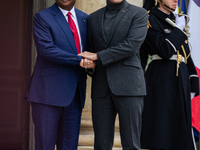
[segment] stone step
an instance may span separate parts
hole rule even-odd
[[[78,150],[93,150],[94,149],[93,146],[78,146]],[[113,147],[113,149],[111,150],[122,150],[122,148],[120,147]],[[149,150],[147,149],[140,149],[143,150]]]
[[[93,150],[94,149],[93,146],[78,146],[78,150]],[[122,150],[122,148],[120,147],[113,147],[113,149],[111,150]]]
[[[94,144],[94,135],[79,135],[79,146],[93,146]],[[121,147],[121,141],[120,136],[115,136],[114,139],[114,145],[112,146],[117,147]]]

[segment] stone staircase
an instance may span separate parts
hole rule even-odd
[[[91,117],[91,112],[86,113],[85,111],[84,113],[81,120],[81,126],[79,138],[79,143],[78,150],[93,150],[94,142],[94,135],[92,121],[90,117]],[[115,131],[115,136],[114,141],[113,150],[122,150],[120,137],[119,132],[119,128],[118,119],[116,120]]]

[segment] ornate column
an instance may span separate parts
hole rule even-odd
[[[34,125],[32,120],[32,116],[31,107],[30,108],[30,113],[29,128],[29,150],[34,150],[35,148],[34,132]],[[33,21],[33,16],[36,15],[34,14],[46,8],[47,7],[46,2],[46,0],[34,0],[33,3],[33,7],[32,11],[33,15],[32,14],[32,19]],[[32,34],[31,50],[31,73],[32,73],[34,68],[37,55],[36,48],[34,42],[33,36]]]
[[[81,122],[81,127],[79,139],[79,150],[92,150],[93,148],[94,140],[94,136],[92,123],[91,110],[91,97],[90,99],[91,91],[91,79],[88,75],[87,84],[87,90],[85,107],[83,110]],[[77,0],[76,3],[76,8],[77,8],[89,14],[93,12],[106,5],[106,0]],[[119,129],[118,116],[116,120],[115,131],[114,148],[112,149],[117,150],[121,150],[121,142],[119,133]],[[126,0],[130,3],[138,6],[142,6],[143,2],[143,0]]]

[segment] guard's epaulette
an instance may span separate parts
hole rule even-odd
[[[147,29],[148,27],[148,30],[150,26],[152,29],[152,27],[148,19]],[[148,15],[149,17],[150,10],[148,10]]]

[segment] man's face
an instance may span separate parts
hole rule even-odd
[[[123,1],[124,0],[108,0],[109,2],[114,3],[119,3]]]
[[[178,0],[163,0],[164,4],[165,2],[166,4],[167,5],[171,8],[175,10],[176,9]],[[164,6],[160,1],[161,0],[157,1],[159,2],[159,6],[161,9],[162,11],[162,9],[166,12],[168,13],[173,11],[169,9]]]
[[[56,0],[56,4],[63,9],[70,11],[73,7],[76,1],[77,0]]]

